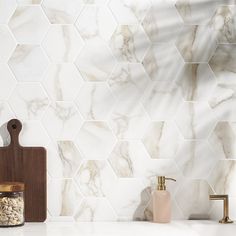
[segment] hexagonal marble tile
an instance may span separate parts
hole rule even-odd
[[[16,0],[0,0],[0,24],[7,24],[10,18],[14,12],[17,6]]]
[[[227,194],[231,197],[236,197],[236,191],[235,187],[236,179],[236,161],[234,160],[220,160],[212,171],[208,179],[209,182],[217,194]]]
[[[194,25],[193,26],[185,25],[181,31],[179,36],[176,42],[176,46],[183,58],[186,62],[208,62],[208,61],[214,52],[216,48],[217,44],[217,33],[209,27],[208,26]]]
[[[78,132],[78,131],[82,124],[82,120],[80,115],[75,105],[71,102],[55,102],[51,104],[50,104],[43,117],[42,121],[44,125],[49,133],[54,139],[61,140],[73,140]]]
[[[30,81],[35,82],[40,81],[48,68],[49,63],[47,58],[39,45],[17,45],[17,46],[8,63],[11,69],[15,75],[17,79],[21,82],[28,82]]]
[[[110,166],[106,161],[102,160],[87,160],[89,161],[84,161],[82,165],[81,165],[77,174],[75,177],[75,179],[83,194],[87,197],[105,197],[115,186],[116,177],[113,171]]]
[[[13,112],[10,108],[7,102],[0,101],[0,118],[1,116],[0,125],[0,146],[7,146],[9,143],[9,133],[7,129],[7,123],[9,120],[14,118],[15,116]]]
[[[143,63],[144,67],[152,80],[158,80],[173,81],[178,73],[183,66],[184,63],[183,60],[175,46],[171,43],[161,43],[157,44],[153,44],[148,51],[145,56],[143,60]]]
[[[40,146],[47,147],[51,141],[45,129],[42,125],[42,123],[38,120],[34,120],[36,121],[24,121],[22,125],[22,130],[19,137],[20,143],[23,146]]]
[[[139,217],[140,213],[140,211],[144,209],[148,202],[150,198],[150,190],[149,190],[147,181],[142,179],[133,178],[127,179],[121,179],[123,178],[119,179],[115,183],[115,187],[107,196],[115,210],[118,216],[118,220],[132,220]],[[124,197],[116,197],[118,196],[126,196]]]
[[[233,81],[233,77],[232,80],[231,80],[226,81],[223,77],[221,78],[225,81],[218,83],[217,87],[213,90],[213,94],[211,96],[209,100],[209,104],[218,120],[226,121],[229,120],[233,120],[232,121],[236,120],[236,110],[231,108],[236,106],[236,85]],[[228,76],[227,79],[229,78]]]
[[[114,108],[111,115],[109,120],[109,124],[111,128],[115,134],[118,139],[138,139],[142,138],[149,124],[150,120],[144,109],[140,103],[128,104],[124,102],[119,102]]]
[[[177,0],[176,4],[176,8],[186,24],[202,24],[207,23],[213,14],[216,9],[218,4],[219,4],[219,1],[214,1],[196,0]]]
[[[221,43],[236,43],[235,27],[236,27],[235,23],[236,19],[236,6],[232,6],[234,5],[230,6],[222,6],[218,7],[211,20],[211,24],[210,26],[217,32],[218,36],[218,42]]]
[[[84,85],[80,91],[76,101],[79,110],[85,119],[90,120],[106,120],[111,112],[112,108],[115,103],[115,99],[108,86],[107,83],[99,82],[100,83],[88,82],[84,84]]]
[[[181,18],[176,10],[176,9],[172,1],[152,1],[152,5],[148,12],[147,13],[142,23],[144,29],[147,34],[152,42],[160,42],[164,43],[169,42],[174,42],[178,36],[182,25],[183,23]]]
[[[83,45],[83,41],[77,31],[73,25],[51,25],[51,26],[45,38],[42,43],[42,45],[48,55],[52,61],[57,63],[66,62],[74,62],[75,59],[79,52],[82,48],[84,44]]]
[[[206,102],[184,102],[183,104],[178,111],[176,115],[175,120],[180,131],[186,139],[202,139],[207,138],[209,134],[212,130],[215,125],[216,121],[216,118],[213,111]]]
[[[119,63],[112,73],[111,76],[108,81],[112,91],[119,100],[120,101],[122,101],[128,105],[132,105],[133,106],[141,97],[143,93],[148,86],[150,82],[150,81],[143,67],[140,63]]]
[[[150,87],[145,91],[143,99],[143,103],[144,107],[152,119],[155,120],[160,121],[172,119],[177,110],[181,105],[183,101],[179,87],[174,83],[173,82],[171,83],[167,81],[153,81]]]
[[[182,183],[182,186],[178,191],[175,197],[178,204],[187,219],[195,218],[196,219],[208,218],[212,205],[212,201],[209,200],[209,195],[214,193],[212,189],[206,181],[202,180],[186,180],[186,181]]]
[[[74,64],[70,63],[65,63],[61,64],[51,64],[51,65],[48,72],[43,81],[43,84],[48,93],[54,101],[73,101],[76,97],[78,94],[79,90],[82,86],[83,82],[83,80],[80,74]]]
[[[73,142],[68,140],[64,140],[60,141],[56,141],[53,145],[51,142],[49,149],[48,147],[48,159],[47,157],[48,165],[48,171],[51,176],[55,178],[71,178],[74,176],[80,165],[82,160],[82,157],[79,151]]]
[[[20,119],[26,120],[27,119],[40,119],[44,113],[49,103],[49,99],[48,99],[47,95],[40,84],[36,83],[18,83],[13,93],[9,99],[9,103],[12,108],[16,114],[16,116]]]
[[[13,90],[16,85],[16,80],[13,75],[9,68],[6,64],[0,64],[1,83],[0,90],[0,100],[7,100],[9,96]]]
[[[42,4],[42,6],[47,16],[51,23],[52,24],[73,24],[83,7],[83,3],[82,0],[60,0],[55,2],[54,0],[44,0]]]
[[[148,9],[150,8],[150,4],[149,0],[145,1],[139,0],[134,1],[132,0],[124,0],[120,1],[114,0],[110,0],[108,4],[110,8],[117,20],[119,24],[124,24],[122,25],[129,24],[137,24],[142,21],[142,20],[147,13]]]
[[[114,148],[109,158],[109,161],[113,169],[118,177],[125,177],[123,178],[132,177],[141,177],[145,175],[147,170],[150,166],[149,162],[150,160],[148,155],[144,147],[140,141],[119,141]]]
[[[210,58],[209,64],[217,78],[220,82],[227,83],[235,83],[236,73],[235,75],[236,51],[236,45],[234,44],[219,44],[214,54],[211,59]]]
[[[41,4],[42,0],[17,0],[18,4],[21,5],[32,5],[30,4],[34,5],[37,4],[35,5],[40,4]]]
[[[223,122],[218,122],[213,132],[209,138],[209,141],[211,145],[215,152],[215,156],[216,156],[220,159],[236,159],[236,122],[232,122],[222,121]]]
[[[117,219],[117,217],[109,202],[106,199],[102,198],[93,198],[89,197],[91,198],[86,198],[78,208],[74,217],[77,222],[92,221],[116,221]]]
[[[11,18],[9,22],[9,26],[12,32],[20,44],[37,44],[41,42],[45,35],[49,27],[49,23],[42,10],[40,6],[18,6],[16,10]]]
[[[91,5],[87,5],[83,10],[79,16],[76,22],[77,29],[84,40],[88,40],[94,38],[99,37],[105,40],[105,41],[109,41],[117,25],[115,20],[113,16],[109,10],[106,6]]]
[[[151,157],[152,158],[158,159],[163,158],[173,158],[175,155],[182,140],[182,139],[177,129],[173,123],[171,122],[159,121],[161,122],[151,122],[142,140],[147,151]]]
[[[216,157],[206,141],[190,141],[184,140],[180,146],[178,151],[175,157],[177,164],[183,172],[184,176],[189,178],[196,179],[206,179],[209,174],[209,173],[216,164],[217,160],[217,157]]]
[[[202,63],[200,64],[185,64],[181,71],[178,75],[175,81],[180,87],[184,98],[187,101],[195,101],[208,100],[216,85],[216,81],[213,73],[208,64],[204,64]]]
[[[137,25],[120,25],[113,34],[110,41],[110,46],[114,54],[119,61],[128,62],[141,62],[146,52],[150,45],[150,42],[142,27]]]
[[[107,80],[109,76],[115,65],[116,61],[107,45],[101,39],[97,38],[96,38],[86,42],[84,47],[83,49],[77,58],[75,62],[75,63],[84,79],[88,81],[103,81]]]
[[[13,52],[16,46],[16,42],[9,29],[6,25],[0,25],[0,62],[2,63],[6,63]]]
[[[76,139],[76,143],[84,156],[89,159],[106,159],[110,153],[116,141],[116,140],[107,124],[107,123],[99,121],[86,121],[81,128]]]
[[[53,179],[49,181],[48,186],[48,209],[52,217],[53,216],[73,216],[78,206],[81,202],[82,198],[81,194],[72,180],[69,179],[65,180],[55,179]]]
[[[106,0],[84,0],[82,1],[86,4],[104,4],[108,1]]]

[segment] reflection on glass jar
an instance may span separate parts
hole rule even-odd
[[[19,182],[0,182],[0,227],[5,227],[20,226],[24,224],[24,184]]]

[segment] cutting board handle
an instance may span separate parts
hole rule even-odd
[[[17,119],[13,119],[9,121],[7,125],[7,128],[9,132],[11,139],[10,147],[11,146],[18,147],[20,146],[19,141],[19,134],[22,128],[22,123]]]

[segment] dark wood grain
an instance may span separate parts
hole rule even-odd
[[[8,122],[7,128],[10,134],[11,142],[9,146],[4,147],[0,147],[0,181],[17,181],[25,183],[25,216],[26,222],[42,222],[46,220],[47,207],[46,192],[47,177],[46,172],[46,149],[42,147],[22,147],[19,142],[19,134],[22,128],[22,125],[20,121],[16,119],[13,119]]]

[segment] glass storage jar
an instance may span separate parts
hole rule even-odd
[[[19,182],[0,182],[0,227],[8,227],[19,226],[24,225],[24,184]]]

